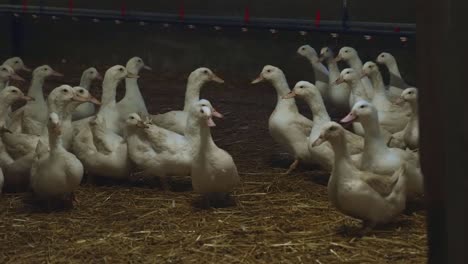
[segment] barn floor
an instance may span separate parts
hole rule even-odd
[[[277,99],[273,89],[268,85],[250,86],[249,82],[257,73],[243,81],[237,82],[227,79],[224,85],[207,85],[202,92],[203,97],[209,99],[217,110],[226,115],[224,120],[215,120],[217,127],[213,129],[213,136],[218,145],[228,151],[236,162],[243,181],[233,194],[236,206],[214,209],[201,209],[192,204],[198,197],[190,189],[190,182],[176,182],[177,190],[170,192],[146,185],[95,185],[85,184],[76,192],[80,202],[74,209],[66,211],[46,212],[27,203],[29,194],[3,194],[0,200],[0,263],[7,263],[246,263],[426,263],[426,240],[425,211],[414,210],[399,217],[394,224],[378,228],[365,237],[356,236],[360,222],[344,216],[329,206],[326,187],[328,174],[312,168],[301,168],[290,175],[282,175],[292,160],[276,146],[268,134],[267,121]],[[182,108],[186,77],[170,77],[158,76],[154,73],[142,72],[140,82],[150,112],[155,113]],[[67,79],[73,83],[79,82],[79,71],[58,69],[73,78]],[[48,88],[57,86],[58,82],[50,81]],[[301,103],[301,109],[307,115],[311,114]]]

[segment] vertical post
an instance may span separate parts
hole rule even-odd
[[[467,36],[463,35],[466,18],[464,11],[464,0],[456,0],[434,1],[418,0],[418,28],[417,37],[418,83],[420,94],[420,148],[422,169],[425,177],[426,200],[427,204],[429,259],[429,263],[468,263],[468,176],[468,157],[466,153],[468,148],[468,105],[465,101],[468,95],[465,79],[466,74],[464,65],[468,57],[468,51],[464,48],[468,45]]]
[[[15,56],[21,56],[23,52],[22,51],[24,35],[23,33],[24,29],[24,23],[22,17],[19,17],[11,16],[11,33],[10,31],[11,37],[11,54]],[[10,0],[10,4],[15,5],[20,5],[23,3],[19,0]]]

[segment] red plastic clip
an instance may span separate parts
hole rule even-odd
[[[179,8],[179,20],[184,20],[185,16],[185,8],[184,1],[181,1]]]
[[[73,15],[74,4],[74,0],[69,0],[68,6],[69,8],[69,14],[72,15]]]
[[[24,14],[27,10],[28,8],[28,0],[23,0],[22,3],[22,10]]]
[[[250,22],[250,12],[249,7],[247,7],[245,8],[244,17],[244,23],[247,24]]]
[[[121,15],[122,17],[126,16],[127,11],[127,7],[126,2],[127,1],[123,0],[121,4]]]
[[[321,14],[320,9],[316,11],[315,22],[315,27],[318,28],[320,27]]]

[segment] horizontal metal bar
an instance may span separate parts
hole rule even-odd
[[[415,36],[416,24],[398,23],[364,22],[349,21],[346,28],[343,27],[342,21],[328,20],[322,20],[319,27],[315,27],[315,21],[311,20],[297,19],[265,18],[250,18],[247,24],[242,17],[224,16],[211,16],[187,15],[182,19],[176,14],[130,11],[126,12],[124,17],[120,11],[112,10],[83,9],[75,8],[71,14],[69,8],[64,8],[44,6],[29,6],[26,10],[22,6],[14,5],[0,5],[0,13],[21,14],[31,14],[64,17],[73,17],[96,18],[108,20],[142,21],[147,22],[207,26],[234,27],[246,27],[256,29],[271,29],[293,31],[311,31],[348,34],[390,35],[411,36]]]

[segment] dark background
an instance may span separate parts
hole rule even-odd
[[[238,29],[224,29],[219,33],[210,28],[198,28],[194,30],[174,25],[167,29],[158,24],[140,26],[136,23],[125,23],[117,25],[110,21],[97,23],[86,20],[74,22],[67,18],[53,21],[47,16],[35,20],[28,16],[23,19],[25,23],[22,57],[30,64],[40,64],[47,63],[59,69],[70,63],[84,67],[96,65],[101,68],[117,64],[125,64],[128,58],[136,55],[142,57],[161,77],[184,76],[197,67],[204,66],[212,68],[228,81],[244,83],[256,76],[265,64],[271,64],[282,68],[291,82],[301,79],[312,80],[310,66],[307,61],[297,56],[296,51],[300,45],[309,44],[318,50],[325,45],[338,49],[345,44],[355,47],[359,52],[363,61],[374,59],[382,51],[392,52],[398,59],[402,73],[409,83],[415,83],[414,45],[411,41],[404,47],[397,36],[385,37],[379,36],[370,41],[364,40],[363,36],[341,36],[337,41],[325,33],[314,33],[302,36],[297,32],[281,31],[274,35],[266,31],[250,31],[244,34]],[[314,19],[316,11],[320,9],[323,20],[339,20],[342,14],[341,1],[306,1],[300,0],[278,1],[235,1],[191,0],[184,3],[186,15],[194,14],[243,16],[245,6],[249,7],[251,17],[270,17]],[[401,0],[384,3],[380,1],[362,0],[349,2],[350,19],[356,21],[395,22],[414,23],[415,2]],[[135,1],[127,1],[127,11],[148,11],[177,13],[180,5],[181,1]],[[122,1],[101,0],[97,1],[75,0],[74,8],[98,8],[119,10]],[[11,36],[8,32],[0,37],[0,58],[8,58],[12,53]],[[46,1],[30,0],[28,5],[37,5],[41,2],[50,6],[68,6],[68,1]],[[5,25],[10,25],[11,16],[2,16],[0,22]],[[0,4],[12,2],[7,0],[1,0]]]

